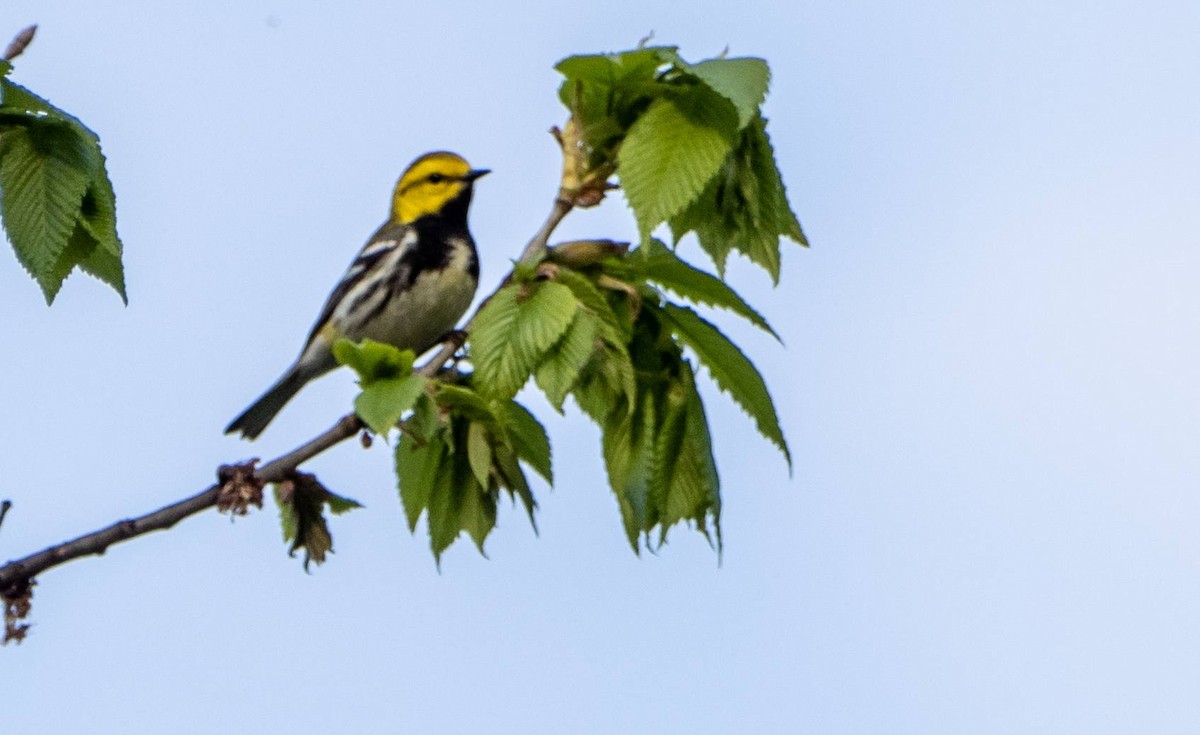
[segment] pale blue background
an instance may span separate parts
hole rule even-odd
[[[724,566],[697,535],[678,530],[659,556],[634,557],[626,546],[598,456],[597,431],[573,413],[560,420],[533,399],[554,435],[559,487],[541,491],[540,539],[515,510],[503,512],[486,561],[461,542],[436,573],[424,536],[405,531],[385,447],[342,446],[310,464],[330,486],[369,506],[335,521],[336,556],[310,576],[283,553],[273,508],[234,523],[215,513],[43,575],[28,642],[0,651],[0,723],[4,733],[647,732],[672,733],[1188,733],[1200,731],[1200,507],[1196,440],[1200,433],[1200,249],[1200,6],[1193,2],[600,3],[6,2],[0,36],[36,20],[43,28],[13,77],[83,118],[101,134],[117,191],[131,306],[86,276],[72,278],[51,310],[9,254],[1,255],[0,494],[16,503],[0,534],[0,559],[12,558],[202,489],[220,462],[281,453],[343,413],[355,388],[345,373],[308,387],[255,446],[221,436],[220,429],[290,362],[329,287],[384,214],[393,178],[419,152],[452,148],[496,172],[480,183],[472,218],[490,287],[542,219],[553,192],[558,155],[545,129],[562,121],[552,64],[567,53],[626,48],[650,31],[694,60],[722,50],[768,57],[775,73],[767,110],[789,192],[815,247],[785,247],[782,287],[741,265],[730,276],[779,328],[787,347],[723,318],[766,373],[796,457],[795,477],[722,394],[706,392],[725,489]],[[560,235],[632,237],[632,219],[617,197],[598,210],[571,216]]]

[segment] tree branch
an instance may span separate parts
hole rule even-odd
[[[533,262],[545,254],[550,236],[556,227],[575,205],[572,201],[563,197],[561,193],[555,200],[551,211],[543,225],[526,246],[521,255],[520,262],[525,263]]]
[[[262,485],[280,482],[296,471],[300,464],[353,436],[362,428],[362,421],[350,413],[325,432],[290,452],[254,470],[254,462],[219,468],[217,483],[192,496],[136,518],[121,520],[105,528],[50,547],[0,567],[0,597],[6,605],[6,640],[23,638],[25,626],[15,625],[25,612],[11,614],[11,607],[17,607],[26,612],[35,577],[42,572],[83,556],[103,554],[110,546],[151,532],[169,529],[184,519],[215,506],[236,513],[245,513],[250,504],[261,505]],[[545,221],[521,252],[520,263],[534,263],[546,253],[550,236],[565,216],[576,206],[594,206],[603,196],[605,176],[595,174],[582,185],[573,178],[568,186],[567,171],[578,169],[579,147],[565,145],[561,136],[556,134],[564,153],[564,182]],[[461,340],[450,339],[416,372],[427,377],[435,377],[461,345]],[[464,327],[467,331],[479,311],[478,307]],[[502,288],[511,277],[506,277],[496,289]]]
[[[525,247],[518,262],[526,263],[538,260],[546,251],[549,239],[553,231],[574,206],[572,202],[564,197],[560,191],[545,222]],[[454,354],[461,345],[448,340],[417,372],[426,377],[433,377]],[[463,332],[469,332],[470,327],[479,311],[488,299],[484,300],[463,327]],[[509,282],[511,274],[503,279],[493,294]]]
[[[109,546],[151,532],[170,528],[186,518],[216,505],[226,484],[223,480],[190,497],[136,518],[119,521],[105,528],[56,545],[0,567],[0,595],[8,596],[8,591],[23,589],[33,577],[46,570],[83,556],[103,554]],[[253,473],[253,479],[260,485],[282,481],[302,463],[356,434],[361,427],[361,421],[351,414],[343,417],[331,428],[307,443],[261,467]]]

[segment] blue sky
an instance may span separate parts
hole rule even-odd
[[[766,374],[796,458],[795,476],[721,393],[705,392],[725,488],[723,565],[699,536],[678,529],[658,556],[630,554],[602,473],[596,430],[573,412],[561,420],[534,398],[553,435],[559,486],[541,492],[540,538],[515,510],[503,513],[484,560],[462,542],[435,568],[424,536],[406,532],[385,448],[338,447],[309,465],[328,485],[368,506],[335,521],[336,556],[309,576],[283,552],[273,508],[235,522],[214,513],[45,574],[36,592],[31,639],[0,652],[0,698],[7,732],[812,732],[827,733],[1196,732],[1200,681],[1199,388],[1200,95],[1195,3],[642,3],[478,5],[462,3],[8,3],[0,35],[42,24],[13,78],[81,117],[101,134],[118,197],[131,305],[87,277],[72,277],[51,310],[11,256],[0,256],[0,331],[11,355],[0,369],[0,494],[16,504],[0,532],[0,558],[13,558],[204,488],[220,462],[279,454],[325,427],[349,406],[354,381],[341,372],[307,388],[253,446],[219,433],[291,360],[329,288],[384,215],[393,179],[421,151],[447,147],[496,172],[479,184],[471,222],[484,257],[484,287],[497,281],[546,212],[555,184],[557,151],[545,130],[562,121],[552,64],[567,54],[629,47],[650,31],[694,60],[722,51],[767,57],[775,74],[766,109],[786,184],[814,248],[785,247],[781,287],[740,264],[729,277],[781,331],[786,347],[725,319]],[[633,218],[618,199],[567,219],[559,236],[634,237]]]

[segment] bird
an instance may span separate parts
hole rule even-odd
[[[370,339],[421,354],[438,344],[452,331],[474,298],[479,278],[479,261],[474,241],[468,229],[467,216],[475,181],[491,171],[472,168],[462,156],[442,150],[423,154],[409,165],[395,184],[388,218],[367,241],[326,300],[299,355],[274,385],[227,426],[225,434],[240,432],[247,440],[257,438],[276,415],[304,385],[338,367],[331,349],[341,337],[354,341]]]

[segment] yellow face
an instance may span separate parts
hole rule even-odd
[[[398,181],[393,195],[392,214],[394,220],[407,224],[425,215],[437,213],[449,202],[471,186],[475,179],[487,173],[487,170],[473,170],[461,156],[447,152],[434,152],[422,156],[412,163]]]

